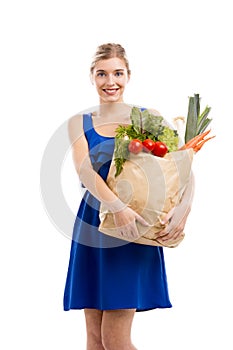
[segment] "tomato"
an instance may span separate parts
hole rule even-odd
[[[143,150],[146,152],[150,152],[153,151],[155,143],[154,141],[150,139],[147,139],[142,142],[143,146]]]
[[[156,156],[161,157],[165,156],[165,155],[168,151],[168,149],[165,143],[164,143],[160,141],[156,141],[154,147],[153,151],[151,152]]]
[[[142,151],[143,147],[143,145],[141,141],[137,139],[132,139],[134,140],[131,140],[128,146],[129,151],[132,153],[137,154]]]

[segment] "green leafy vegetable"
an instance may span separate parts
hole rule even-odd
[[[165,143],[167,147],[169,152],[172,152],[177,150],[179,141],[179,137],[177,131],[169,128],[170,127],[165,126],[162,134],[158,135],[158,140],[163,142]]]
[[[115,150],[114,154],[115,158],[114,158],[116,169],[115,177],[116,176],[118,176],[121,172],[123,168],[123,164],[124,164],[129,155],[128,145],[130,141],[129,139],[122,139],[118,137],[117,136],[115,143]]]
[[[134,139],[138,139],[143,141],[149,138],[155,141],[161,141],[166,143],[169,152],[177,150],[179,141],[178,135],[177,131],[168,127],[165,122],[163,116],[157,116],[151,113],[147,110],[140,111],[142,110],[137,107],[133,107],[131,111],[130,120],[131,118],[131,124],[127,126],[119,125],[116,131],[115,143],[114,158],[116,169],[115,177],[121,173],[124,163],[128,159],[129,155],[128,147],[130,140]]]

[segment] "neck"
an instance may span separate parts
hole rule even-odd
[[[100,116],[106,118],[110,117],[111,118],[114,116],[121,116],[127,114],[130,110],[131,107],[128,105],[122,102],[123,103],[119,103],[115,102],[117,103],[103,103],[98,106],[97,113]]]
[[[106,124],[113,125],[126,124],[126,125],[130,123],[130,115],[132,107],[132,106],[128,105],[124,103],[107,103],[105,104],[100,104],[95,110],[92,114],[95,118],[94,117],[94,122],[96,127],[106,125]],[[109,134],[109,131],[108,133],[105,134]]]

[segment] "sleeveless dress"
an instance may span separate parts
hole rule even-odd
[[[133,308],[137,311],[144,311],[159,308],[172,308],[169,298],[167,281],[163,251],[163,247],[158,247],[131,243],[105,235],[98,230],[99,222],[99,209],[100,203],[87,189],[79,206],[79,208],[74,225],[69,262],[63,301],[64,310],[91,308],[102,310],[127,309]],[[103,136],[97,133],[93,126],[92,115],[87,113],[83,118],[84,133],[88,143],[89,153],[93,168],[106,181],[114,150],[114,138]]]

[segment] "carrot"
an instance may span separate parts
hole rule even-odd
[[[204,139],[204,137],[211,131],[210,129],[202,133],[197,135],[187,142],[186,144],[179,148],[179,150],[184,150],[186,149],[195,147],[198,143]]]
[[[216,136],[211,136],[213,137],[209,137],[205,139],[204,139],[197,144],[197,145],[193,147],[194,152],[197,153],[203,146],[207,141],[215,137]]]

